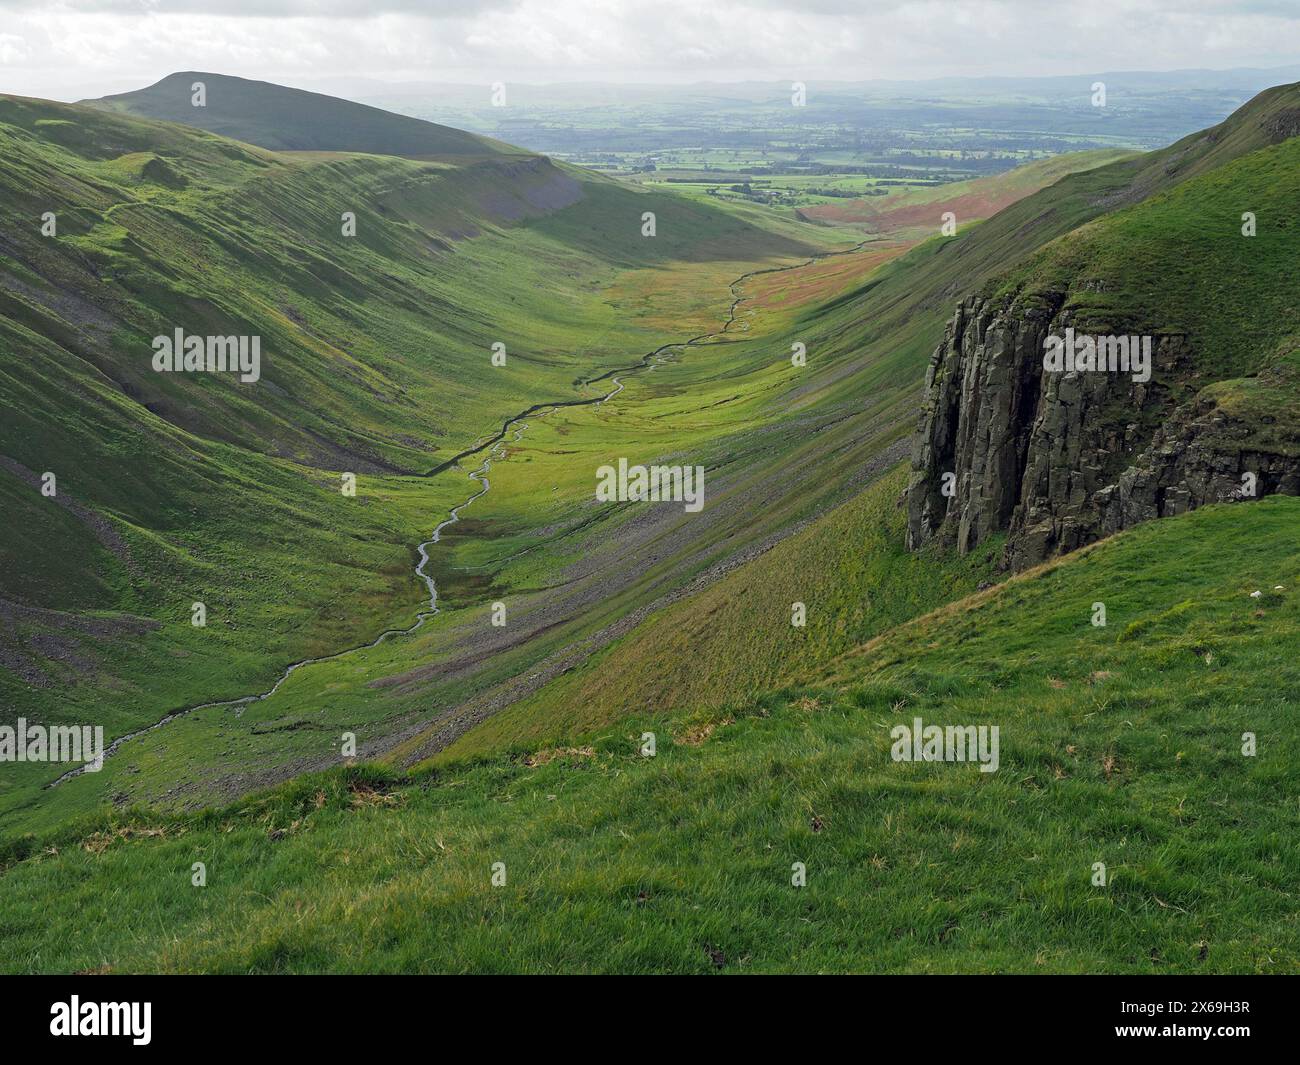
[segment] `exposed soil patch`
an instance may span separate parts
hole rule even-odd
[[[73,499],[61,487],[50,501],[66,509],[94,535],[97,541],[122,562],[135,577],[142,573],[130,554],[129,549],[112,524],[101,515]],[[0,454],[0,467],[39,492],[42,486],[41,476],[8,456]]]

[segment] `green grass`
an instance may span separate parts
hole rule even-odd
[[[181,127],[72,106],[0,99],[6,229],[17,243],[0,317],[0,378],[14,406],[0,433],[0,452],[34,474],[53,469],[66,496],[104,518],[126,547],[120,558],[71,512],[43,501],[23,479],[0,470],[15,532],[0,539],[8,595],[55,615],[26,616],[2,635],[26,671],[0,670],[0,699],[30,719],[102,722],[111,738],[178,708],[266,689],[288,662],[357,645],[412,618],[424,591],[411,574],[415,543],[475,488],[462,470],[419,476],[536,401],[599,395],[581,382],[664,344],[721,329],[735,294],[748,296],[729,335],[636,378],[609,408],[570,408],[531,423],[525,440],[493,472],[494,493],[469,510],[432,561],[445,613],[415,636],[298,673],[274,699],[243,711],[207,710],[137,742],[100,775],[42,792],[53,771],[24,765],[0,780],[0,818],[7,833],[47,827],[108,801],[211,802],[318,760],[344,726],[373,738],[418,714],[476,697],[693,579],[730,554],[844,502],[863,464],[906,431],[911,379],[863,357],[859,309],[817,314],[821,301],[843,293],[870,267],[815,281],[792,297],[777,274],[730,288],[740,275],[850,246],[836,233],[745,207],[733,209],[628,187],[533,157],[453,163],[327,152],[272,153]],[[428,664],[454,663],[480,635],[489,603],[504,595],[517,618],[563,597],[574,561],[600,556],[614,572],[636,508],[589,514],[593,469],[618,453],[648,461],[686,447],[710,465],[712,486],[732,481],[725,520],[680,526],[656,568],[576,609],[523,645],[483,660],[475,672],[390,684]],[[264,336],[263,384],[252,389],[204,377],[152,374],[148,338],[179,321],[192,331],[230,332],[232,320]],[[804,374],[787,362],[792,339],[806,339],[814,358]],[[48,207],[59,214],[59,237],[42,238],[33,222]],[[345,208],[358,212],[358,237],[342,240],[336,221]],[[360,474],[357,499],[338,493],[339,470]],[[825,427],[812,435],[773,432],[785,420]],[[486,365],[493,340],[507,343],[507,367]],[[189,626],[191,602],[208,605],[208,628]],[[86,612],[114,625],[98,636],[81,628]],[[640,216],[655,210],[659,236],[640,237]],[[579,198],[569,207],[536,206],[558,193]],[[281,727],[308,717],[314,729]]]
[[[288,661],[354,645],[412,617],[424,592],[411,575],[415,545],[474,486],[456,471],[432,480],[419,476],[534,401],[590,395],[576,379],[632,362],[665,339],[658,308],[674,306],[676,327],[702,331],[726,310],[728,280],[757,260],[782,262],[820,246],[759,230],[719,209],[629,190],[533,156],[452,166],[362,155],[278,155],[181,127],[63,105],[0,97],[0,213],[9,245],[0,308],[0,374],[7,406],[0,432],[0,498],[5,502],[4,595],[36,610],[5,627],[2,639],[23,670],[0,669],[0,699],[29,719],[102,722],[110,736],[153,722],[178,706],[265,689]],[[153,374],[149,339],[178,323],[191,332],[251,332],[263,336],[263,382],[253,388],[203,375]],[[51,774],[23,765],[0,780],[0,810],[56,819],[33,786]],[[663,223],[653,262],[638,257],[640,212],[657,209]],[[40,497],[33,479],[52,470],[72,511]],[[337,219],[344,208],[359,214],[357,239],[342,239]],[[628,316],[610,293],[642,299],[652,316]],[[576,198],[587,226],[544,204]],[[500,338],[509,346],[507,367],[489,366],[490,344]],[[338,492],[343,469],[361,478],[355,500]],[[208,606],[208,628],[189,626],[190,603]],[[58,215],[57,237],[38,232],[46,210]],[[86,633],[84,615],[109,625],[98,635]],[[109,550],[96,520],[119,545]]]
[[[1297,225],[1291,209],[1300,194],[1300,140],[1294,138],[1265,147],[1080,228],[1050,245],[989,288],[996,297],[1014,298],[1027,307],[1051,293],[1069,292],[1065,307],[1080,328],[1102,332],[1186,335],[1192,347],[1193,363],[1185,371],[1224,379],[1259,371],[1296,335],[1296,308],[1300,292],[1293,267]],[[1256,236],[1242,235],[1244,211],[1256,215]]]
[[[1287,972],[1300,964],[1294,783],[1300,749],[1288,708],[1300,688],[1300,551],[1294,539],[1300,501],[1277,497],[1146,524],[893,631],[796,688],[695,717],[648,716],[534,759],[499,757],[406,778],[362,765],[319,774],[221,810],[183,816],[125,811],[11,847],[0,896],[7,971],[500,971]],[[999,725],[1001,768],[991,775],[965,764],[892,762],[889,728],[918,716],[930,723]],[[641,732],[658,733],[657,757],[638,756]],[[1092,602],[1107,602],[1108,627],[1090,625]],[[807,888],[791,887],[791,863],[806,863]],[[192,863],[206,863],[207,887],[191,887]],[[1092,886],[1094,862],[1107,864],[1109,886]],[[1257,736],[1258,754],[1241,755],[1242,733]],[[507,884],[491,886],[494,862],[506,863]]]
[[[11,764],[0,779],[2,966],[13,969],[771,971],[1272,971],[1295,966],[1293,807],[1285,704],[1295,693],[1296,503],[1278,498],[1142,527],[1050,568],[965,599],[991,576],[995,544],[967,559],[902,550],[898,468],[926,363],[957,296],[978,286],[1111,275],[1225,352],[1203,398],[1276,437],[1293,421],[1296,393],[1283,325],[1293,319],[1283,243],[1295,152],[1267,145],[1266,126],[1293,102],[1295,89],[1266,93],[1245,115],[1165,151],[1071,174],[986,221],[892,260],[876,246],[775,273],[847,244],[838,232],[752,205],[628,187],[530,156],[435,162],[324,151],[272,153],[191,129],[75,107],[0,97],[6,286],[0,300],[4,597],[0,644],[38,674],[0,669],[0,701],[33,719],[102,722],[111,738],[180,706],[262,690],[290,660],[352,646],[412,617],[424,594],[412,577],[413,545],[475,488],[461,468],[420,476],[533,402],[599,395],[589,379],[671,341],[708,337],[625,384],[617,401],[535,416],[432,559],[443,613],[415,634],[299,671],[267,702],[195,712],[129,744],[98,773],[43,791],[54,767]],[[234,321],[264,335],[266,388],[148,373],[147,342],[161,322],[224,334]],[[593,469],[615,458],[688,460],[708,468],[708,519],[636,506],[593,507]],[[990,778],[967,766],[900,766],[888,760],[888,727],[913,717],[1002,727],[1003,768]],[[445,715],[477,701],[507,705],[413,776],[395,767],[428,759]],[[1157,273],[1190,249],[1242,284],[1236,296],[1207,274],[1187,302]],[[1233,190],[1250,193],[1274,228],[1242,250]],[[387,762],[319,774],[349,730]],[[53,469],[77,511],[42,500],[28,477]],[[1021,191],[1084,160],[1006,177]],[[521,695],[511,686],[557,662],[565,668]],[[358,210],[357,240],[338,239],[342,210]],[[1262,738],[1256,760],[1235,755],[1243,730]],[[1120,301],[1110,288],[1079,299],[1112,313]],[[361,474],[355,500],[337,492],[341,469]],[[57,210],[59,238],[40,238],[35,219]],[[643,731],[661,736],[656,759],[635,754]],[[1104,892],[1088,883],[1096,860],[1116,877]],[[641,211],[656,211],[660,237],[640,238]],[[209,604],[207,629],[187,623],[193,599]],[[495,339],[511,352],[500,372],[485,365]],[[809,888],[790,888],[791,862],[808,863]],[[511,611],[505,633],[487,622],[496,599]],[[1087,624],[1094,601],[1107,601],[1109,628]],[[189,887],[192,862],[208,863],[208,887]],[[808,604],[808,628],[789,626],[793,601]],[[1271,315],[1248,323],[1237,311],[1254,299]],[[508,864],[507,887],[489,886],[492,862]],[[807,345],[808,367],[790,366],[793,341]]]
[[[556,742],[632,715],[712,708],[770,691],[873,636],[951,600],[973,592],[981,581],[992,578],[995,543],[962,560],[932,552],[912,554],[903,545],[905,515],[896,505],[907,479],[901,466],[846,503],[695,594],[655,613],[630,636],[485,722],[439,757],[452,760],[528,743]],[[805,604],[806,625],[792,625],[793,603]]]

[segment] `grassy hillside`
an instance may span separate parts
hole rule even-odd
[[[850,500],[696,593],[662,608],[628,635],[531,696],[498,713],[452,746],[439,760],[456,760],[475,754],[556,741],[647,712],[702,710],[777,688],[880,632],[974,591],[982,580],[992,579],[996,544],[965,559],[907,552],[903,540],[905,514],[896,505],[907,479],[901,465]],[[804,604],[807,623],[799,628],[792,624],[794,603]]]
[[[949,240],[932,239],[871,278],[860,290],[842,297],[867,321],[863,342],[891,350],[893,367],[923,365],[939,339],[956,300],[1018,267],[1027,257],[1051,241],[1115,209],[1135,204],[1268,145],[1281,143],[1296,132],[1295,115],[1300,109],[1300,85],[1285,85],[1263,92],[1219,125],[1191,135],[1167,148],[1071,174],[1005,208],[986,223],[968,228]]]
[[[1097,149],[1052,156],[1023,165],[1008,173],[937,185],[891,190],[888,196],[840,200],[802,209],[802,215],[823,224],[864,223],[871,232],[880,234],[915,233],[931,236],[941,222],[944,212],[952,212],[959,226],[974,220],[988,218],[1019,200],[1076,172],[1126,160],[1136,160],[1138,153],[1117,149]],[[1085,155],[1091,166],[1079,165]]]
[[[1299,501],[1274,498],[1147,524],[903,626],[836,663],[816,683],[692,718],[639,717],[612,731],[525,758],[498,758],[406,779],[361,766],[307,778],[223,810],[187,817],[125,812],[11,849],[0,893],[6,970],[501,971],[1290,972],[1300,963],[1300,932],[1292,899],[1300,865],[1292,844],[1300,816],[1290,795],[1300,746],[1288,715],[1300,686]],[[927,723],[999,725],[1000,768],[990,774],[969,764],[893,762],[889,729],[919,716]],[[657,756],[639,756],[643,731],[657,732]],[[1108,626],[1090,624],[1096,600],[1107,602]],[[191,886],[193,862],[206,863],[206,887]],[[792,863],[806,866],[806,887],[792,887]],[[505,863],[505,885],[492,886],[495,862]],[[1255,736],[1256,754],[1241,754],[1245,732]],[[1096,862],[1106,864],[1106,886],[1094,885]]]
[[[275,154],[184,127],[47,102],[0,96],[0,241],[0,374],[7,403],[0,429],[0,496],[6,504],[0,624],[0,700],[17,717],[102,723],[112,737],[182,706],[264,690],[287,662],[355,645],[411,618],[428,593],[413,575],[414,545],[475,488],[462,471],[432,480],[420,476],[538,400],[593,397],[578,381],[635,361],[664,340],[658,319],[627,314],[620,302],[634,298],[651,313],[671,302],[680,328],[702,330],[727,312],[727,281],[757,261],[798,262],[820,246],[759,230],[717,209],[639,192],[535,158],[440,164],[365,155]],[[262,380],[244,385],[226,375],[154,373],[150,340],[179,326],[194,334],[260,334],[263,344]],[[50,767],[23,764],[0,780],[0,806],[39,809]],[[657,210],[663,233],[648,255],[638,228],[643,209]],[[205,602],[211,621],[203,630],[189,625],[192,602]],[[360,477],[355,498],[339,492],[344,470]],[[38,492],[45,472],[58,476],[54,501]],[[508,345],[505,368],[488,361],[495,341]],[[357,237],[342,236],[344,210],[357,214]],[[53,236],[40,232],[46,211],[58,221]],[[557,220],[576,206],[584,222]]]
[[[1300,197],[1300,136],[1226,163],[1145,200],[1142,204],[1110,213],[1056,241],[989,286],[991,293],[1033,306],[1049,294],[1069,293],[1063,310],[1071,313],[1080,328],[1103,332],[1186,336],[1197,376],[1227,378],[1256,372],[1297,341],[1300,283],[1293,266],[1298,227],[1292,208]],[[1255,217],[1255,234],[1243,235],[1243,214]]]
[[[50,825],[104,803],[215,801],[333,760],[340,731],[359,732],[365,749],[418,757],[446,711],[498,701],[520,681],[536,683],[696,582],[706,583],[789,528],[841,503],[891,464],[880,455],[903,436],[912,383],[865,358],[857,316],[813,314],[904,247],[898,244],[811,261],[820,252],[849,249],[844,232],[627,187],[537,158],[450,163],[339,153],[272,153],[184,127],[69,106],[11,99],[1,102],[13,261],[0,358],[20,407],[2,444],[0,479],[22,522],[0,545],[11,578],[1,633],[0,697],[35,720],[103,721],[111,738],[184,708],[264,691],[296,659],[358,650],[294,674],[274,698],[238,709],[213,706],[132,742],[103,772],[42,792],[54,769],[23,764],[0,783],[0,819],[8,833]],[[615,402],[543,412],[506,441],[506,462],[493,460],[492,489],[449,530],[430,562],[442,614],[410,637],[362,648],[386,628],[408,626],[428,593],[414,576],[415,544],[480,486],[466,477],[479,459],[445,469],[449,457],[498,431],[503,418],[546,400],[593,400],[616,386],[610,372],[673,340],[700,339],[666,351],[653,372],[621,377]],[[593,470],[619,453],[642,460],[689,452],[710,468],[709,512],[701,522],[622,506],[591,512]],[[152,373],[148,338],[174,324],[228,333],[236,324],[264,335],[263,379],[254,389],[225,379]],[[35,491],[42,471],[57,471],[66,506],[52,505]],[[511,625],[483,639],[491,602],[509,600]],[[42,237],[33,222],[48,205],[60,218],[58,237]],[[809,367],[796,372],[787,355],[796,336],[813,352]],[[344,239],[336,222],[345,208],[358,214],[358,236]],[[506,367],[489,366],[490,345],[500,338],[510,352]],[[360,475],[356,498],[339,494],[340,470]],[[209,608],[207,629],[189,625],[193,601]],[[657,237],[640,236],[643,211],[656,212]],[[37,379],[27,367],[27,351],[42,352]]]
[[[276,151],[343,151],[426,159],[453,157],[531,154],[502,143],[459,130],[345,100],[269,83],[207,72],[175,72],[147,88],[83,102],[87,105],[141,117],[177,122]],[[193,85],[203,83],[205,104],[196,107]]]
[[[1297,286],[1287,263],[1294,247],[1294,223],[1284,205],[1296,201],[1300,138],[1287,139],[1287,116],[1300,105],[1300,88],[1289,86],[1263,94],[1223,124],[1162,151],[1075,172],[948,240],[934,239],[880,267],[860,286],[822,294],[814,309],[799,308],[789,335],[817,337],[808,346],[829,363],[824,394],[812,382],[797,395],[800,407],[851,397],[886,440],[893,429],[901,458],[914,422],[917,383],[958,298],[981,287],[1016,293],[1027,306],[1045,293],[1067,289],[1079,322],[1104,323],[1104,331],[1185,332],[1202,358],[1192,388],[1271,367],[1267,382],[1240,378],[1206,390],[1202,402],[1214,405],[1225,390],[1262,427],[1292,406],[1296,394],[1287,354],[1295,349]],[[898,538],[863,532],[861,518],[870,507],[882,514],[895,500],[872,494],[828,514],[819,508],[815,527],[646,620],[603,653],[577,665],[452,744],[449,757],[492,750],[500,743],[563,735],[556,722],[580,729],[644,711],[718,705],[777,685],[888,625],[913,615],[897,613],[907,603],[920,610],[988,575],[985,555],[960,575],[917,559],[899,592],[881,577],[903,554]],[[810,609],[807,632],[790,628],[788,615],[795,600]],[[1255,209],[1262,227],[1255,238],[1242,238],[1240,214]],[[824,472],[811,460],[803,466],[807,482],[821,482]],[[860,447],[836,456],[869,465],[870,456]],[[761,308],[770,294],[758,277],[751,287]],[[1120,428],[1133,416],[1127,407],[1115,413]]]

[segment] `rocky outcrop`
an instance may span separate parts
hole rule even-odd
[[[1109,534],[1142,521],[1176,515],[1213,502],[1242,502],[1272,494],[1300,495],[1300,424],[1279,420],[1257,405],[1247,403],[1240,411],[1224,408],[1213,391],[1207,391],[1186,407],[1180,408],[1167,424],[1158,429],[1149,448],[1110,485],[1098,492],[1094,502],[1101,515],[1103,534]],[[1259,382],[1266,391],[1271,387],[1273,375],[1265,375]],[[1279,373],[1275,376],[1285,392],[1292,384]]]
[[[1277,492],[1300,495],[1300,428],[1269,416],[1270,382],[1251,378],[1246,400],[1226,382],[1209,388],[1193,374],[1187,340],[1179,336],[1153,336],[1150,380],[1130,372],[1044,370],[1044,342],[1074,326],[1062,291],[1018,302],[971,296],[960,304],[930,364],[906,497],[909,547],[915,549],[937,538],[965,554],[995,534],[1006,533],[1003,566],[1018,571],[1144,520],[1176,514],[1208,503],[1235,501]],[[1274,382],[1285,391],[1293,382]]]

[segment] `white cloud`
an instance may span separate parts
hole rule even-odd
[[[1083,3],[1040,0],[764,0],[609,0],[601,4],[571,0],[461,0],[433,5],[424,0],[51,0],[0,0],[6,33],[0,38],[0,90],[68,99],[141,86],[175,70],[201,69],[297,84],[323,77],[462,82],[611,80],[615,81],[840,80],[929,78],[952,75],[1036,75],[1114,70],[1284,65],[1300,60],[1300,6],[1289,0],[1097,0]]]
[[[0,64],[11,64],[22,63],[28,58],[30,51],[23,37],[7,33],[0,35]]]

